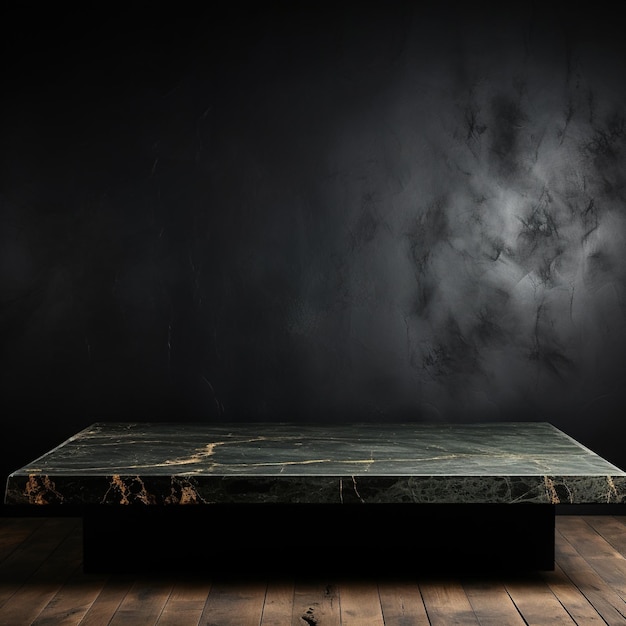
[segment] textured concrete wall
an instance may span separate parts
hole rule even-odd
[[[400,3],[352,6],[277,3],[255,11],[223,7],[185,16],[66,13],[7,16],[3,26],[8,49],[3,96],[0,203],[1,411],[21,443],[9,442],[11,458],[22,462],[96,419],[181,420],[547,420],[625,466],[626,458],[620,448],[626,362],[625,48],[621,31],[599,4],[586,14],[556,3],[492,9],[475,5]]]

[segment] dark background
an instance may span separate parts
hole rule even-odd
[[[3,9],[0,25],[3,44],[0,132],[0,462],[4,476],[95,421],[505,421],[549,421],[625,469],[626,339],[626,64],[622,24],[608,4],[595,3],[583,9],[569,3],[484,4],[427,2],[341,3],[276,2],[255,4],[211,3],[206,8],[164,9]]]

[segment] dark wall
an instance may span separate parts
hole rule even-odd
[[[500,9],[471,3],[281,3],[250,9],[240,3],[206,3],[209,8],[129,14],[63,9],[48,13],[4,10],[1,26],[4,45],[0,157],[0,312],[2,464],[5,475],[96,420],[426,420],[431,421],[548,420],[625,468],[626,278],[626,64],[622,25],[597,2],[586,15],[566,3],[527,3]]]

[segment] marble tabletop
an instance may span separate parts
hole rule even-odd
[[[546,503],[553,504],[626,503],[626,473],[547,422],[454,424],[411,423],[383,424],[217,423],[141,423],[94,423],[54,449],[8,476],[4,500],[8,504],[207,504],[235,502],[282,503],[399,503]]]

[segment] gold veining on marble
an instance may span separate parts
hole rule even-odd
[[[548,476],[544,476],[544,485],[546,490],[546,494],[551,504],[560,504],[560,499],[557,493],[556,488],[552,479]]]
[[[156,503],[155,497],[148,492],[143,481],[138,475],[131,478],[131,482],[139,484],[140,489],[137,493],[133,493],[125,480],[118,473],[111,476],[109,487],[102,500],[102,504],[107,502],[107,497],[112,490],[117,491],[120,497],[118,504],[125,505],[130,505],[134,500],[147,505]]]
[[[218,447],[230,445],[238,445],[273,440],[277,443],[293,440],[297,438],[290,436],[278,437],[259,436],[246,439],[238,439],[218,441],[207,444],[200,450],[185,458],[163,460],[162,466],[167,467],[197,465],[215,456],[215,452]],[[281,474],[287,466],[299,466],[328,463],[367,465],[375,463],[372,453],[369,459],[352,459],[340,460],[327,458],[290,461],[247,463],[237,463],[237,468],[269,467],[281,465]],[[221,463],[217,461],[212,461],[208,465],[212,468],[226,467],[232,464]],[[419,460],[435,460],[449,458],[456,458],[456,454]],[[416,459],[394,459],[398,461],[412,461]]]
[[[607,479],[609,490],[607,493],[607,503],[611,502],[613,496],[617,501],[619,494],[617,488],[612,477],[607,475]]]
[[[365,503],[365,501],[360,495],[358,490],[355,476],[351,476],[352,488],[356,496],[360,502]],[[339,478],[339,497],[340,503],[344,503],[343,494],[343,478]]]
[[[356,480],[354,476],[350,477],[352,478],[353,488],[355,493],[357,497],[361,502],[365,502],[365,500],[361,497],[357,488],[357,485]]]
[[[196,504],[201,500],[198,495],[195,489],[190,485],[186,485],[181,488],[181,494],[179,500],[179,504],[183,505],[188,504]]]
[[[129,492],[127,486],[122,480],[120,475],[116,474],[111,477],[110,486],[103,498],[103,502],[106,502],[108,494],[112,489],[116,489],[120,494],[120,498],[119,503],[123,505],[127,505],[131,503],[128,497]]]
[[[165,498],[165,504],[191,505],[198,504],[207,504],[207,501],[202,498],[197,491],[196,487],[189,481],[180,479],[176,477],[172,477],[170,495]],[[177,487],[179,492],[177,494]]]
[[[139,493],[135,498],[144,504],[154,504],[156,500],[155,497],[148,492],[142,479],[138,475],[133,479],[141,485],[141,489]]]
[[[189,424],[182,433],[171,425],[141,424],[126,436],[128,429],[123,423],[98,426],[97,437],[77,436],[9,477],[5,497],[6,502],[41,504],[95,503],[124,505],[209,503],[216,501],[332,501],[471,502],[604,503],[623,502],[626,497],[626,474],[547,424],[492,424],[487,428],[466,426],[446,428],[442,431],[417,425],[400,429],[369,425],[340,428],[338,432],[312,426],[276,425]],[[99,450],[100,446],[115,446],[115,452]]]
[[[163,462],[163,466],[169,466],[192,465],[199,463],[214,455],[215,449],[219,446],[235,443],[244,443],[236,440],[234,441],[219,441],[206,444],[203,449],[193,454],[186,458],[173,459],[168,459]],[[245,443],[262,440],[266,437],[258,437],[258,438],[245,441]]]
[[[30,474],[24,490],[24,495],[27,496],[29,503],[37,505],[44,505],[49,504],[49,500],[46,499],[46,495],[50,493],[57,497],[61,503],[65,499],[56,489],[55,483],[51,480],[49,476]]]

